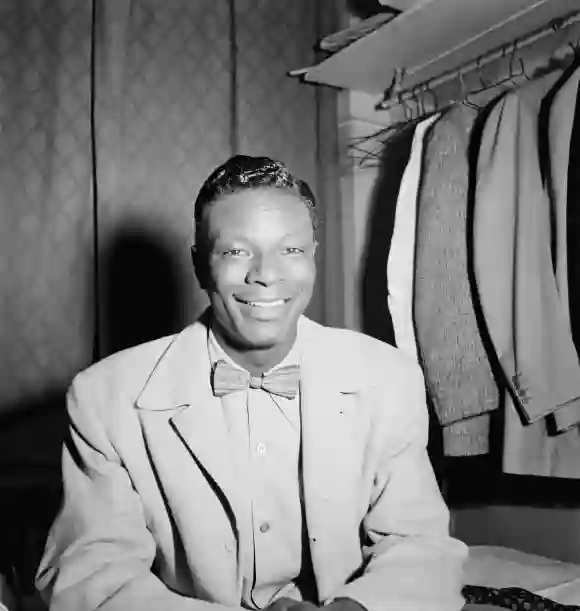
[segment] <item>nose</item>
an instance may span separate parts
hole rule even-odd
[[[260,284],[265,286],[273,284],[280,279],[281,274],[279,265],[276,257],[271,255],[260,254],[252,257],[251,265],[247,275],[247,283]]]

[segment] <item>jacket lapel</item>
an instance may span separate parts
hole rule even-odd
[[[360,558],[360,549],[356,519],[356,500],[353,486],[360,476],[360,468],[352,459],[360,454],[355,447],[361,440],[356,434],[355,416],[361,400],[361,375],[353,365],[357,358],[345,358],[344,349],[328,340],[328,332],[308,319],[302,319],[300,337],[304,339],[302,354],[301,379],[302,443],[303,482],[306,518],[312,559],[320,600],[327,598],[339,582],[343,583],[349,577]],[[358,537],[344,536],[354,527]]]
[[[147,383],[137,400],[137,407],[144,410],[168,411],[168,420],[182,442],[186,444],[195,459],[224,494],[236,521],[239,517],[239,504],[229,449],[228,433],[220,399],[213,396],[210,380],[210,365],[207,347],[207,319],[203,317],[178,335],[158,362]]]

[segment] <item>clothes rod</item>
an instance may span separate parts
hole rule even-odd
[[[548,26],[536,31],[509,44],[495,49],[459,67],[444,72],[435,78],[429,79],[406,90],[403,87],[404,69],[396,71],[394,82],[385,92],[383,100],[376,105],[376,110],[387,110],[409,99],[416,97],[417,93],[426,93],[457,78],[461,79],[463,75],[482,68],[489,63],[508,56],[558,31],[580,22],[580,11],[564,18],[554,19]]]

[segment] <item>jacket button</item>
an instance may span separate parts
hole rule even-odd
[[[267,522],[265,522],[261,524],[259,528],[260,530],[260,532],[265,533],[269,531],[270,527],[269,523]]]

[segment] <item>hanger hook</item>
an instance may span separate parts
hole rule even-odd
[[[522,74],[528,82],[532,80],[530,76],[527,73],[525,68],[525,64],[523,59],[520,55],[519,59],[518,57],[520,65]]]
[[[424,84],[424,88],[423,91],[425,96],[428,93],[430,93],[432,98],[432,102],[433,110],[435,113],[438,109],[438,100],[437,96],[435,92],[431,87],[429,81],[428,81]]]
[[[480,108],[470,100],[465,83],[463,70],[458,72],[458,77],[460,82],[462,97],[461,103],[471,108],[478,109]]]
[[[518,53],[519,49],[517,41],[514,44],[512,59],[515,61],[516,58],[518,62],[520,67],[519,75],[514,72],[514,78],[523,76],[528,82],[533,79],[527,74],[523,57]]]
[[[515,65],[517,57],[517,44],[514,44],[510,55],[509,66],[509,80],[511,80],[513,85],[515,83],[514,78],[524,75],[520,73],[516,73]]]
[[[420,84],[416,85],[416,97],[418,109],[418,116],[422,116],[426,114],[425,110],[424,95],[424,86]]]
[[[489,89],[490,85],[484,78],[483,73],[483,69],[481,65],[482,58],[478,56],[476,63],[478,74],[479,79],[482,90]]]
[[[411,111],[411,120],[415,119],[415,118],[414,114],[418,114],[419,112],[419,104],[417,96],[416,87],[413,87],[410,91],[410,98],[409,98],[414,107]]]
[[[459,70],[458,75],[459,80],[460,84],[462,98],[466,98],[467,97],[467,93],[464,79],[464,75],[463,71]]]
[[[403,108],[404,118],[407,123],[410,119],[409,115],[410,111],[406,98],[403,96],[402,92],[398,92],[397,95],[397,103]]]

